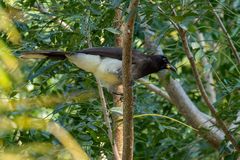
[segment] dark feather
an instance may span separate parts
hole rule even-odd
[[[90,48],[78,51],[75,53],[82,53],[94,55],[98,55],[102,57],[114,58],[115,59],[122,60],[122,48],[112,47],[102,47],[100,48]],[[146,59],[147,58],[146,55],[144,55],[138,51],[136,50],[132,50],[132,63],[134,64],[138,62],[140,59],[141,61]]]
[[[27,52],[23,52],[20,57],[21,58],[25,59],[29,59],[33,58],[38,59],[38,58],[40,59],[44,58],[59,59],[61,60],[66,59],[66,56],[64,55],[68,54],[72,54],[71,52],[57,51],[25,51]]]

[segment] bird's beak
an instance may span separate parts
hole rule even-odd
[[[167,63],[166,68],[175,72],[177,71],[176,69],[173,65],[169,64],[168,64]]]

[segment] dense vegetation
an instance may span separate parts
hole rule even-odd
[[[85,72],[67,61],[52,61],[48,60],[32,61],[21,60],[17,58],[22,51],[41,50],[54,50],[75,51],[90,47],[89,41],[94,47],[107,46],[115,46],[115,37],[121,35],[120,29],[115,27],[115,10],[120,7],[126,22],[129,15],[127,11],[129,1],[72,0],[68,1],[45,0],[15,0],[11,1],[5,0],[0,2],[0,28],[1,32],[0,51],[0,142],[1,150],[0,157],[9,157],[13,159],[55,159],[64,160],[73,159],[68,149],[57,137],[53,130],[46,127],[50,121],[63,127],[92,159],[113,159],[113,153],[104,121],[96,83],[94,76],[90,73]],[[177,73],[171,73],[171,77],[180,83],[189,97],[199,110],[207,115],[212,116],[199,91],[188,60],[184,50],[180,35],[171,21],[187,31],[188,43],[193,54],[197,68],[207,91],[215,93],[209,96],[220,118],[229,127],[237,118],[240,104],[240,68],[231,48],[225,32],[223,32],[214,14],[214,10],[221,19],[238,52],[240,48],[239,35],[240,31],[239,22],[240,2],[236,0],[232,1],[214,1],[174,0],[162,1],[141,1],[138,7],[135,25],[133,47],[147,54],[153,54],[146,48],[146,32],[150,31],[154,34],[149,38],[162,48],[163,52],[177,68]],[[171,102],[146,88],[146,84],[137,81],[134,85],[134,99],[135,115],[143,115],[135,117],[134,122],[135,131],[134,150],[134,159],[200,159],[209,160],[223,157],[235,160],[238,154],[225,138],[217,149],[200,134],[189,126],[183,125],[168,118],[175,119],[189,125],[185,118]],[[152,84],[164,90],[164,83],[160,82],[157,73],[145,77]],[[105,89],[105,94],[109,109],[115,107],[112,96]],[[239,126],[237,122],[231,131],[231,133],[239,143]],[[113,110],[110,115],[118,114]],[[213,80],[209,80],[209,75],[213,76]],[[161,115],[166,116],[170,118],[161,117]]]

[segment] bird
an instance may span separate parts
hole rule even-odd
[[[116,86],[122,84],[122,48],[112,47],[97,47],[95,48],[89,48],[78,51],[73,52],[57,51],[50,51],[46,50],[21,52],[20,58],[25,59],[49,59],[62,60],[67,59],[81,69],[91,73],[97,78],[101,81],[103,87],[107,88],[107,90],[113,93]],[[146,55],[139,51],[133,48],[132,53],[132,63],[131,67],[132,71],[132,79],[133,81],[143,77],[149,74],[157,72],[165,69],[170,70],[176,72],[176,68],[170,63],[166,56],[162,55]]]

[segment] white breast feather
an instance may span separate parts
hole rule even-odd
[[[120,68],[121,70],[122,62],[120,60],[109,58],[104,58],[101,63],[97,69],[96,73],[95,71],[95,76],[101,80],[104,82],[102,83],[109,83],[107,84],[115,85],[121,83],[118,78],[118,74]]]
[[[70,62],[74,63],[76,65],[80,68],[88,72],[90,72],[95,73],[96,71],[96,70],[101,63],[101,57],[97,55],[90,55],[82,53],[77,53],[79,54],[75,54],[73,55],[67,56]]]
[[[78,54],[67,56],[70,62],[74,63],[75,65],[84,70],[88,72],[92,72],[96,77],[97,78],[101,81],[104,86],[108,88],[109,87],[112,85],[116,85],[121,83],[118,78],[118,75],[117,75],[122,66],[122,62],[119,60],[111,58],[103,58],[103,60],[100,56],[96,55],[90,55],[82,53],[78,53]]]

